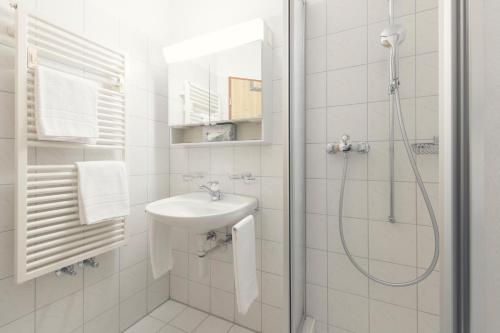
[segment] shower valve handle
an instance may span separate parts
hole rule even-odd
[[[339,152],[347,152],[354,151],[360,153],[367,153],[370,149],[369,143],[364,142],[360,142],[352,143],[349,135],[345,134],[341,137],[338,143],[331,143],[327,144],[327,152],[331,154],[335,154]]]

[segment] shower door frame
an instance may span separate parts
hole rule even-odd
[[[440,120],[440,135],[443,139],[440,157],[440,195],[442,211],[441,215],[444,229],[443,234],[441,265],[442,269],[441,280],[441,324],[440,331],[444,333],[470,333],[469,271],[470,257],[469,249],[470,199],[469,192],[470,188],[469,169],[470,165],[469,138],[469,47],[469,0],[440,0],[439,5],[440,46],[439,64],[440,80],[439,108]]]
[[[306,315],[305,274],[305,174],[305,0],[284,0],[283,21],[284,36],[283,67],[283,78],[284,146],[284,246],[284,285],[283,332],[292,333],[300,333]],[[297,258],[294,250],[298,245],[302,251],[301,257]],[[294,283],[295,279],[304,280],[299,289]],[[295,222],[299,222],[302,233],[296,234],[298,224]],[[301,313],[299,318],[294,318],[298,309]],[[296,276],[298,265],[301,277]],[[300,243],[295,240],[300,237]]]

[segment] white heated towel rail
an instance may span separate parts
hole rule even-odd
[[[17,57],[16,66],[16,157],[17,183],[16,206],[16,270],[17,282],[20,283],[119,247],[126,243],[126,233],[125,222],[123,218],[108,221],[93,225],[81,225],[79,219],[77,190],[78,184],[76,169],[75,165],[41,165],[27,156],[39,147],[51,148],[86,149],[103,149],[119,152],[115,155],[125,161],[125,97],[123,91],[125,68],[125,60],[123,55],[37,17],[24,11],[21,3],[17,7],[16,38]],[[72,73],[95,81],[99,86],[98,101],[98,126],[99,136],[95,144],[84,144],[38,140],[35,115],[34,74],[37,65],[41,65]]]

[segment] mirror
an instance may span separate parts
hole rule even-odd
[[[210,61],[209,57],[203,57],[193,60],[176,63],[169,65],[168,72],[169,113],[169,122],[170,126],[194,125],[208,123],[210,122],[210,105],[214,109],[218,102],[215,98],[210,96],[210,74],[209,65]]]
[[[262,42],[257,41],[239,47],[223,51],[213,55],[210,64],[211,90],[217,97],[220,102],[219,105],[220,109],[214,113],[213,121],[229,121],[258,120],[262,118],[262,71],[261,60]]]
[[[230,46],[212,45],[215,41],[227,41],[227,39],[201,36],[165,48],[165,56],[167,60],[175,58],[169,65],[168,71],[169,99],[169,124],[171,128],[172,144],[240,141],[253,141],[264,142],[271,136],[272,100],[272,50],[269,40],[265,38],[265,25],[262,20],[256,20],[262,27],[261,37],[243,43],[235,39]],[[231,37],[245,36],[245,34],[236,34],[232,31]],[[202,49],[202,47],[213,48],[212,52]],[[197,51],[201,55],[193,58]]]

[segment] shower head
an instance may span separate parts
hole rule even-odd
[[[405,40],[406,36],[406,31],[402,25],[396,24],[391,24],[382,31],[380,35],[380,39],[381,43],[384,47],[391,48],[395,48],[401,44]]]

